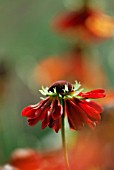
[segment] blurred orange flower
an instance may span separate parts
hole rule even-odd
[[[61,14],[53,19],[53,26],[56,31],[66,35],[73,38],[77,38],[78,37],[82,39],[80,40],[87,41],[94,41],[103,40],[112,37],[114,34],[114,19],[111,17],[106,15],[102,12],[97,9],[93,9],[86,7],[84,7],[77,11],[68,11]]]
[[[34,70],[34,78],[37,84],[40,85],[47,85],[51,84],[59,79],[65,79],[68,81],[72,82],[76,79],[78,81],[83,83],[85,85],[83,86],[92,87],[104,86],[107,82],[106,76],[100,64],[101,63],[99,63],[90,57],[85,55],[83,52],[83,50],[79,48],[77,48],[70,51],[71,52],[58,56],[54,56],[47,58],[43,60],[37,64]]]

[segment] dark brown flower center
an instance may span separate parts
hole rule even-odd
[[[64,89],[65,91],[65,86],[66,84],[68,88],[68,92],[71,92],[73,88],[72,84],[66,81],[62,80],[58,81],[57,81],[50,86],[48,90],[49,91],[54,92],[54,89],[56,89],[56,92],[59,94],[64,95],[65,93]]]

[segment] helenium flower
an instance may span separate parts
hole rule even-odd
[[[22,114],[22,116],[26,116],[28,121],[28,124],[31,126],[35,125],[37,122],[42,121],[42,129],[43,129],[48,126],[54,130],[56,132],[58,132],[61,127],[61,118],[63,114],[67,117],[70,128],[76,130],[80,130],[85,124],[89,126],[90,128],[94,128],[99,121],[100,121],[101,117],[100,115],[102,111],[102,107],[98,104],[93,101],[89,100],[91,99],[95,99],[105,97],[105,93],[104,89],[100,89],[92,90],[88,92],[83,92],[83,89],[79,87],[81,87],[80,83],[76,82],[73,84],[63,80],[59,80],[61,81],[57,81],[50,86],[49,89],[47,86],[46,88],[42,87],[42,90],[39,91],[46,97],[41,100],[41,101],[34,105],[31,105],[23,109]],[[64,110],[65,114],[63,112],[63,108]]]

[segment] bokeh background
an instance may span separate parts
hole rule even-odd
[[[48,85],[57,79],[63,79],[74,81],[76,78],[83,82],[85,86],[89,85],[89,88],[99,87],[113,90],[114,86],[114,40],[113,35],[110,39],[94,42],[84,42],[76,37],[75,40],[66,36],[59,34],[54,30],[52,22],[55,16],[61,12],[67,10],[79,9],[83,5],[83,1],[77,0],[25,0],[1,0],[0,3],[0,164],[6,163],[14,150],[18,148],[33,148],[40,151],[47,150],[45,151],[59,148],[61,144],[60,139],[60,134],[56,134],[48,128],[42,131],[40,127],[40,123],[33,127],[28,126],[25,118],[21,116],[21,112],[24,107],[30,104],[33,104],[39,101],[39,94],[38,89],[41,88],[41,84]],[[100,10],[107,15],[112,16],[113,20],[114,18],[114,0],[91,0],[89,3],[90,6]],[[86,63],[86,69],[84,69],[84,79],[82,77],[80,69],[84,67],[84,63]],[[77,50],[77,47],[81,48],[81,52],[75,54],[75,47]],[[77,68],[81,62],[81,67]],[[80,55],[84,56],[81,59]],[[86,76],[87,78],[87,85],[86,82]],[[104,29],[104,26],[100,29]],[[66,71],[68,68],[69,72]],[[76,136],[76,134],[72,133]]]

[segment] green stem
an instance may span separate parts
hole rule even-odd
[[[66,142],[65,129],[65,113],[64,104],[64,100],[62,100],[63,112],[63,114],[61,118],[61,133],[62,141],[64,156],[66,168],[66,170],[70,170],[69,165],[68,156],[67,151]]]
[[[84,5],[85,8],[89,6],[89,1],[91,0],[85,0],[83,1]]]

